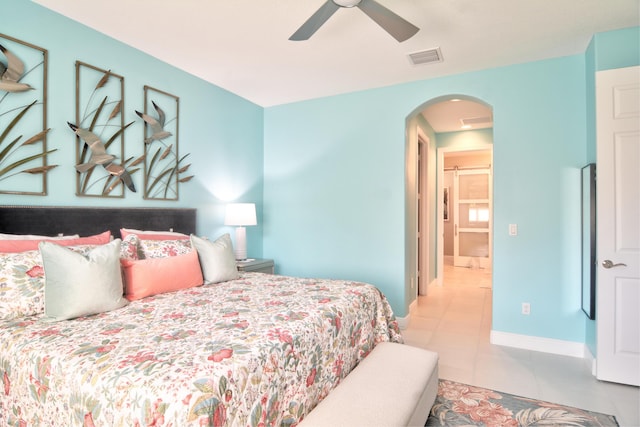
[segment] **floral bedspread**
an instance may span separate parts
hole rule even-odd
[[[120,309],[94,316],[54,323],[40,322],[36,316],[0,323],[0,375],[4,384],[0,394],[0,425],[19,426],[250,426],[295,425],[381,341],[403,341],[387,299],[372,285],[345,281],[304,279],[244,272],[239,279],[145,298]]]

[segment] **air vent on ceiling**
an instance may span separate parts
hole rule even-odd
[[[443,58],[439,47],[435,48],[413,53],[409,54],[409,58],[414,65],[419,65],[438,62],[442,62]]]
[[[484,117],[464,118],[460,119],[462,123],[463,126],[491,123],[493,119],[489,116]]]

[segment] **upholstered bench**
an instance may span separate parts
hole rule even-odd
[[[300,425],[306,427],[328,427],[347,426],[351,427],[398,426],[424,426],[436,397],[438,386],[438,353],[402,344],[384,342],[378,344],[366,358],[304,418]]]

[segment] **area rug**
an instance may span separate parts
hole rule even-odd
[[[485,426],[489,427],[508,426],[579,426],[590,427],[600,426],[604,427],[619,426],[614,416],[517,396],[505,393],[446,380],[440,380],[437,397],[425,426]]]

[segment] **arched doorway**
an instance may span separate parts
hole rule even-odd
[[[466,169],[461,175],[472,175],[475,169],[483,169],[489,193],[492,188],[492,176],[493,112],[491,106],[476,98],[456,94],[435,98],[421,105],[407,118],[406,179],[405,205],[406,209],[406,269],[410,283],[408,300],[412,300],[419,295],[426,295],[430,286],[442,284],[445,261],[445,230],[454,228],[454,206],[449,206],[449,211],[445,212],[445,192],[451,202],[453,195],[457,196],[457,213],[461,208],[464,215],[458,214],[457,220],[466,219],[461,223],[455,224],[458,251],[461,247],[467,267],[490,267],[492,252],[492,220],[486,217],[492,207],[491,195],[482,200],[458,192],[456,188],[444,185],[446,165],[452,164],[451,158],[456,158],[450,170]],[[486,255],[486,259],[480,259],[480,255]]]

